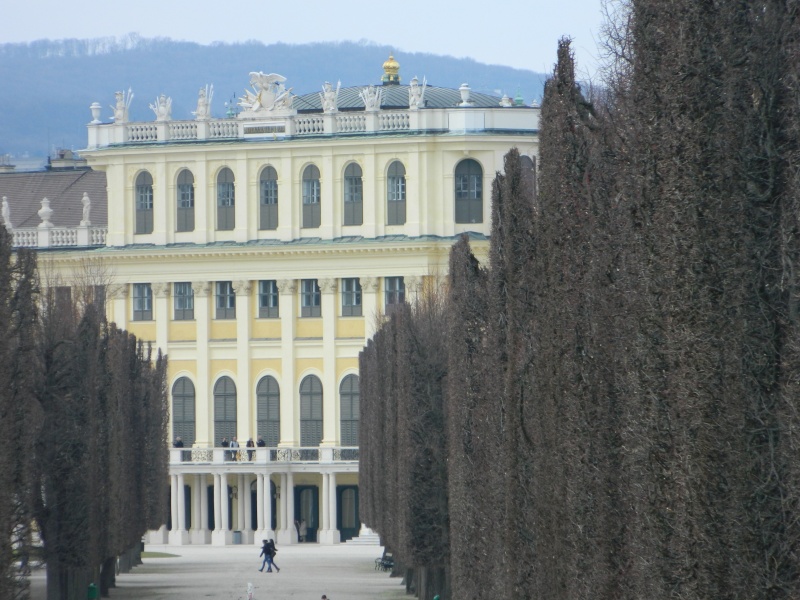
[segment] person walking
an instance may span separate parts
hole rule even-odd
[[[267,566],[267,572],[272,572],[273,565],[278,573],[281,569],[275,564],[274,559],[277,550],[273,539],[269,540],[262,540],[263,543],[260,556],[263,556],[262,567],[258,570],[263,572],[264,566]]]

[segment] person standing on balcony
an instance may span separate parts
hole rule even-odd
[[[223,448],[227,448],[231,445],[230,444],[227,438],[223,437],[221,441],[221,445]],[[223,454],[224,460],[230,460],[229,452],[225,451]]]
[[[235,461],[236,459],[237,461],[237,456],[238,450],[240,446],[238,442],[236,437],[233,437],[230,443],[230,448],[236,450],[231,450],[231,460]]]
[[[252,439],[253,438],[249,438],[246,444],[246,447],[250,448],[254,448],[255,444]],[[248,461],[252,461],[253,459],[254,451],[252,450],[248,450],[247,453],[248,457]]]
[[[266,443],[263,439],[263,437],[259,435],[256,444],[259,447],[266,447]]]
[[[173,444],[173,447],[178,448],[183,448],[184,444],[181,437],[177,436]]]

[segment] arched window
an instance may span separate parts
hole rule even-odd
[[[322,410],[323,393],[321,381],[315,375],[308,375],[302,381],[300,387],[300,442],[303,447],[317,446],[321,443],[323,423]]]
[[[362,172],[361,168],[357,163],[352,163],[347,166],[344,175],[344,216],[343,225],[362,225],[363,221],[363,195]]]
[[[135,229],[135,234],[149,234],[153,232],[153,181],[152,177],[148,172],[144,171],[137,176],[135,186],[135,206],[136,210]]]
[[[395,161],[391,163],[387,172],[387,225],[403,225],[406,221],[406,188],[405,169],[403,165],[400,161]]]
[[[219,447],[223,437],[227,438],[229,441],[236,436],[237,420],[236,399],[236,388],[234,383],[230,377],[223,376],[216,383],[214,387],[214,417],[215,429],[214,434],[215,446]]]
[[[359,379],[357,375],[350,374],[343,379],[340,385],[341,440],[341,446],[358,446],[359,418],[359,401],[360,397],[359,384]]]
[[[259,228],[262,230],[276,230],[278,226],[278,195],[277,172],[272,166],[268,166],[262,170],[260,177],[260,223]]]
[[[303,201],[302,212],[302,228],[319,228],[321,221],[321,211],[320,204],[321,200],[320,173],[318,168],[314,165],[308,165],[304,170],[302,180],[302,195]]]
[[[182,232],[193,231],[195,226],[194,203],[194,178],[192,173],[187,169],[183,169],[179,174],[177,179],[176,198],[177,209],[176,228],[177,232]]]
[[[219,173],[217,179],[217,230],[233,230],[235,226],[235,181],[233,173],[230,168],[223,168]]]
[[[174,384],[172,390],[172,405],[173,439],[180,436],[185,446],[190,447],[195,441],[195,389],[191,380],[186,377],[181,377]]]
[[[280,391],[278,383],[274,377],[270,376],[266,376],[259,381],[257,388],[257,435],[262,436],[268,447],[274,447],[278,445],[280,441]]]
[[[458,163],[455,172],[455,215],[456,223],[483,223],[483,206],[482,195],[483,173],[482,169],[478,162],[472,159],[465,159]]]

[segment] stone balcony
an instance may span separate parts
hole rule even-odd
[[[170,448],[170,468],[172,473],[179,471],[196,471],[195,466],[205,470],[208,466],[223,467],[234,470],[251,471],[261,468],[272,467],[279,468],[291,465],[297,466],[306,465],[317,467],[324,465],[349,466],[358,467],[359,451],[358,447],[301,447],[269,448],[263,447],[230,449],[219,447],[215,448]]]

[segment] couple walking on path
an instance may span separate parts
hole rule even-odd
[[[260,555],[264,557],[263,560],[262,565],[259,571],[263,571],[265,566],[267,566],[267,572],[272,572],[273,565],[278,573],[281,569],[274,562],[274,557],[277,552],[277,548],[275,546],[274,539],[269,540],[262,540],[263,543]]]

